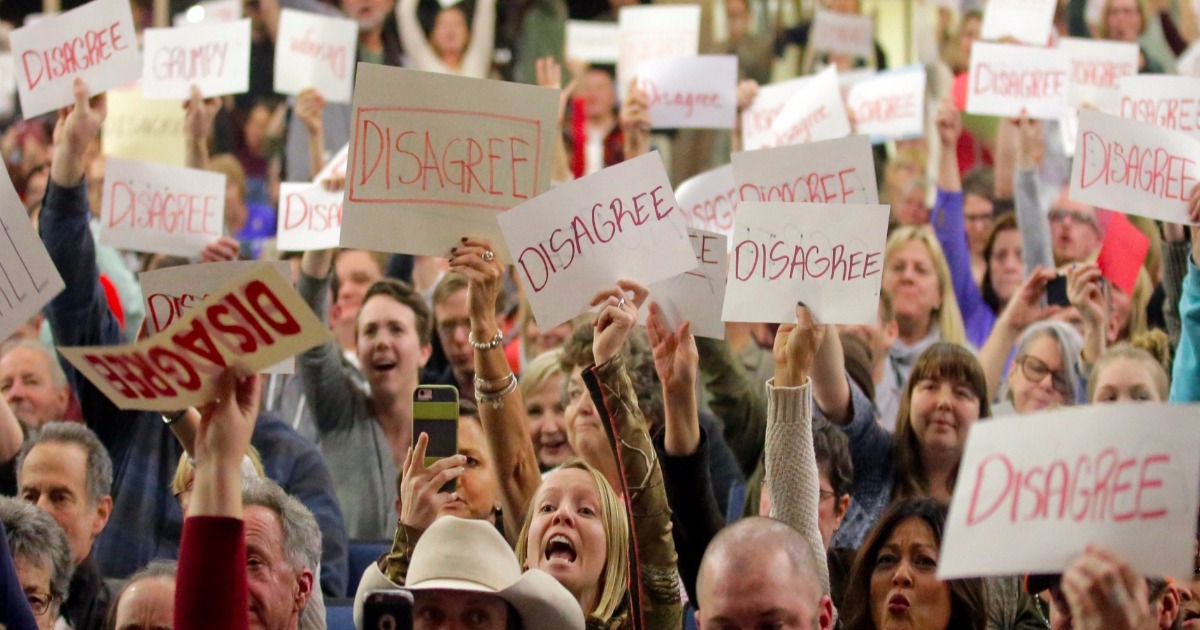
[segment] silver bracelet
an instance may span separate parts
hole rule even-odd
[[[515,375],[511,375],[507,384],[502,390],[495,392],[483,392],[477,386],[475,394],[477,402],[481,405],[485,403],[491,403],[494,409],[499,410],[504,407],[503,398],[517,389],[517,380]]]
[[[492,391],[499,391],[508,385],[510,381],[516,378],[514,373],[511,372],[506,375],[497,379],[483,379],[477,376],[474,379],[475,390],[487,392]]]
[[[474,341],[473,333],[469,333],[468,338],[469,344],[476,350],[482,351],[492,349],[498,347],[503,341],[503,334],[498,330],[495,336],[491,341],[482,343]]]

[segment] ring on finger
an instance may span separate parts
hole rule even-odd
[[[621,309],[625,308],[624,307],[626,302],[625,298],[620,298],[616,306],[616,308]]]
[[[487,262],[491,262],[495,257],[495,253],[491,250],[486,250],[480,254],[480,255],[483,260]]]

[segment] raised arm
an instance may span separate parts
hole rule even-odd
[[[579,81],[582,72],[577,71],[573,73],[572,81],[566,86],[562,87],[562,68],[553,57],[546,57],[536,60],[535,66],[537,85],[560,90],[557,126],[555,134],[555,141],[554,158],[552,170],[552,182],[567,182],[573,180],[573,174],[570,169],[570,161],[567,152],[563,130],[566,106]]]
[[[1057,306],[1043,306],[1042,302],[1046,291],[1046,286],[1056,275],[1053,269],[1038,269],[1027,278],[1001,314],[991,332],[978,357],[986,379],[989,399],[994,400],[1000,387],[1008,357],[1021,333],[1029,326],[1057,313],[1062,308]]]
[[[313,88],[306,88],[297,95],[294,111],[295,115],[302,123],[308,135],[309,164],[310,172],[316,175],[325,165],[325,157],[323,125],[323,112],[325,105],[324,98]]]
[[[419,0],[399,0],[396,5],[396,15],[401,41],[405,52],[412,60],[414,68],[427,71],[441,66],[441,61],[429,42],[418,20],[417,11]]]
[[[464,54],[462,61],[462,67],[465,75],[477,78],[486,78],[491,68],[494,48],[496,13],[496,0],[477,0],[472,25],[470,42]]]
[[[197,169],[207,169],[209,162],[209,142],[215,118],[221,107],[221,100],[218,98],[202,99],[200,89],[194,84],[191,88],[190,98],[184,105],[186,111],[185,118],[186,140],[186,167]]]
[[[627,88],[626,95],[619,112],[619,122],[623,135],[623,160],[629,160],[649,152],[650,148],[649,138],[651,125],[647,95],[639,86],[636,80],[632,80]]]
[[[1017,122],[1018,152],[1016,178],[1014,185],[1014,206],[1023,243],[1023,257],[1026,274],[1032,274],[1036,268],[1055,269],[1048,219],[1042,209],[1036,170],[1044,152],[1042,128],[1040,122],[1024,118]]]

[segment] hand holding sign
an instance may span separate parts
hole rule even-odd
[[[295,116],[301,121],[310,137],[322,138],[321,133],[323,127],[323,121],[322,116],[326,102],[320,93],[315,88],[304,88],[297,96],[294,111]]]
[[[637,323],[637,314],[650,292],[642,285],[630,280],[618,280],[616,287],[603,290],[597,293],[591,301],[591,306],[599,308],[599,313],[594,323],[595,333],[593,344],[593,354],[597,367],[606,364],[621,353],[629,334]]]
[[[197,487],[203,483],[200,479],[219,465],[229,470],[239,470],[250,441],[258,416],[259,402],[261,398],[261,383],[256,375],[248,375],[238,367],[228,367],[219,375],[215,391],[216,399],[199,409],[201,418],[195,435],[194,452]],[[200,508],[199,513],[203,513],[204,493],[193,493],[191,508]]]
[[[461,245],[451,249],[450,270],[461,274],[469,280],[468,295],[472,338],[481,343],[489,341],[500,332],[500,328],[496,323],[496,307],[505,275],[504,264],[495,256],[493,244],[486,239],[464,237]]]
[[[106,98],[103,93],[89,100],[87,85],[82,78],[77,77],[73,84],[75,103],[74,107],[60,110],[53,137],[56,145],[55,156],[51,164],[51,177],[55,183],[64,186],[76,186],[83,177],[83,157],[89,145],[96,137],[102,127],[106,114]]]
[[[651,127],[651,121],[647,94],[635,79],[626,91],[626,97],[619,111],[619,117],[624,139],[624,158],[628,160],[643,155],[649,151],[649,134]]]
[[[807,383],[813,362],[827,332],[826,327],[817,323],[813,314],[803,303],[798,303],[795,309],[796,324],[781,324],[776,333],[772,351],[775,363],[775,387],[798,387]]]
[[[1146,580],[1134,571],[1130,565],[1113,552],[1090,545],[1062,576],[1061,589],[1070,608],[1072,627],[1081,630],[1136,630],[1158,627],[1157,618],[1150,610],[1149,593]]]
[[[194,149],[201,146],[207,147],[207,142],[212,130],[215,119],[222,106],[220,97],[203,98],[201,91],[197,86],[193,85],[190,91],[190,98],[184,103],[185,113],[185,125],[188,141]]]

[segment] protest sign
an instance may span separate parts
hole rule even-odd
[[[1052,29],[1056,0],[989,0],[985,6],[980,38],[997,41],[1012,38],[1022,43],[1037,46],[1045,46],[1049,40]]]
[[[695,269],[696,263],[682,212],[678,208],[659,154],[654,151],[553,189],[498,217],[499,224],[539,326],[547,330],[589,309],[589,302],[596,292],[615,285],[618,279],[634,280],[647,285]]]
[[[1119,112],[1122,118],[1153,124],[1163,128],[1175,130],[1200,138],[1200,78],[1160,75],[1125,76],[1119,80]]]
[[[770,131],[771,137],[766,146],[776,147],[844,137],[852,132],[839,86],[836,67],[829,66],[811,79],[798,94],[794,95],[781,110],[773,122]]]
[[[849,56],[862,59],[873,59],[875,54],[874,43],[874,22],[872,17],[839,13],[818,9],[812,23],[808,44],[816,51]]]
[[[39,236],[30,221],[24,206],[7,176],[0,176],[0,227],[0,298],[0,339],[7,338],[51,301],[65,286]]]
[[[277,246],[280,251],[304,251],[330,249],[338,246],[341,232],[344,192],[329,192],[320,183],[282,183],[280,187],[277,230]]]
[[[1118,81],[1123,77],[1137,75],[1139,51],[1137,43],[1071,38],[1059,40],[1058,46],[1067,56],[1069,64],[1067,103],[1072,109],[1088,105],[1109,113],[1116,113],[1118,94]]]
[[[732,163],[739,201],[790,202],[832,204],[850,203],[861,204],[879,204],[873,154],[866,136],[857,135],[846,138],[795,146],[736,153],[732,154]]]
[[[738,193],[732,164],[698,174],[680,184],[675,193],[676,199],[683,213],[689,228],[713,232],[728,236],[733,231],[736,208],[740,197]]]
[[[1122,213],[1114,212],[1105,229],[1104,241],[1097,257],[1097,264],[1102,275],[1127,296],[1132,296],[1138,279],[1150,247],[1150,239],[1142,232]]]
[[[869,135],[873,143],[880,143],[890,140],[920,137],[925,131],[925,94],[926,74],[923,66],[910,67],[883,73],[858,81],[850,88],[847,100],[847,109],[853,114],[857,133]]]
[[[352,20],[325,16],[284,8],[281,12],[278,34],[276,40],[275,59],[285,61],[274,64],[274,90],[279,93],[294,95],[311,86],[328,102],[347,103],[351,102],[353,83],[352,71],[358,45],[358,23]]]
[[[566,51],[565,55],[567,60],[591,63],[613,64],[617,62],[619,57],[619,28],[617,24],[582,20],[568,20],[566,26]]]
[[[345,177],[348,164],[348,159],[349,145],[347,144],[340,150],[326,161],[325,165],[313,180],[313,183],[320,183],[336,175]]]
[[[735,123],[737,103],[738,59],[732,54],[681,58],[654,59],[643,63],[637,71],[637,81],[646,94],[652,126],[660,128],[732,129]]]
[[[143,98],[139,87],[135,84],[110,90],[107,95],[107,113],[103,125],[103,148],[105,156],[155,162],[182,167],[186,162],[186,134],[184,126],[186,112],[177,101],[149,100]]]
[[[725,327],[721,318],[728,266],[728,236],[688,227],[688,234],[695,254],[696,268],[674,277],[649,285],[650,300],[656,302],[661,309],[666,325],[675,331],[686,320],[691,322],[690,332],[696,336],[723,340]],[[639,323],[644,324],[650,310],[645,304],[639,312]]]
[[[187,11],[176,14],[173,18],[172,24],[177,27],[198,24],[227,23],[237,21],[243,18],[242,0],[208,0],[191,6]]]
[[[286,280],[268,264],[261,265],[212,292],[163,331],[139,343],[122,346],[58,348],[59,352],[121,409],[166,411],[201,405],[214,399],[219,376],[226,367],[238,365],[252,374],[331,339],[331,334]]]
[[[972,45],[966,112],[973,114],[1018,118],[1024,110],[1031,119],[1059,119],[1066,109],[1067,84],[1069,65],[1066,53],[1059,49],[1050,49],[1013,45],[977,42]]]
[[[138,278],[143,294],[147,333],[152,335],[169,328],[172,323],[190,311],[212,292],[220,290],[230,279],[239,277],[254,270],[258,265],[268,264],[290,283],[291,267],[287,261],[276,261],[265,263],[254,261],[222,261],[173,267],[139,273]],[[268,367],[261,372],[272,374],[291,374],[295,372],[295,362],[289,358],[277,364]]]
[[[699,47],[700,19],[700,5],[646,5],[621,7],[618,18],[619,31],[618,36],[619,55],[617,69],[617,89],[623,94],[633,79],[637,70],[644,62],[656,59],[688,57],[697,55]]]
[[[359,63],[354,96],[350,158],[341,245],[377,251],[443,256],[465,235],[491,239],[502,259],[509,261],[495,215],[533,198],[549,188],[557,123],[558,91],[534,86],[413,71]]]
[[[776,203],[743,201],[739,206],[735,231],[731,239],[730,269],[722,318],[726,321],[779,323],[794,323],[797,302],[808,305],[819,322],[832,324],[874,324],[877,320],[878,299],[883,268],[889,210],[887,205]]]
[[[143,34],[144,48],[142,82],[143,96],[150,99],[185,100],[190,97],[192,85],[197,86],[204,98],[243,93],[249,89],[250,37],[250,19],[228,24],[217,23],[176,28],[146,29]]]
[[[1177,223],[1189,223],[1187,210],[1192,189],[1200,179],[1200,142],[1187,134],[1086,109],[1080,112],[1078,141],[1072,167],[1069,197],[1073,201],[1108,208],[1118,208],[1126,212]]]
[[[224,226],[225,176],[217,173],[157,164],[111,158],[107,160],[102,202],[100,242],[117,248],[190,257],[198,256],[206,245],[222,236]]]
[[[74,103],[73,78],[79,75],[87,84],[91,96],[138,79],[143,71],[129,0],[93,0],[75,9],[15,30],[9,36],[11,50],[17,61],[17,80],[22,113],[28,119]]]
[[[962,577],[1064,572],[1091,544],[1102,547],[1130,562],[1135,572],[1188,578],[1192,575],[1200,466],[1200,415],[1196,406],[1144,403],[1104,404],[977,423],[971,428],[960,467],[941,550],[938,578],[944,580]],[[997,545],[995,541],[1022,541],[1018,544]]]
[[[768,85],[761,88],[750,107],[742,113],[743,150],[750,151],[774,146],[773,124],[789,101],[812,81],[813,77],[805,77]]]

